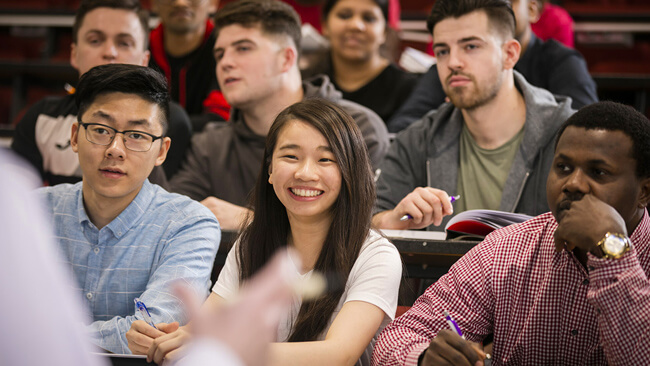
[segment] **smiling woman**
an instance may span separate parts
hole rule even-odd
[[[295,299],[282,318],[275,343],[271,345],[269,365],[299,364],[320,365],[369,364],[375,340],[385,325],[394,317],[402,267],[399,254],[393,245],[370,227],[371,211],[375,196],[373,179],[368,154],[358,127],[350,116],[334,104],[323,100],[311,99],[292,105],[278,115],[267,136],[263,162],[252,200],[254,214],[227,257],[226,263],[204,307],[215,310],[226,301],[234,298],[242,285],[263,267],[277,249],[289,246],[295,248],[302,266],[294,266],[297,276],[310,277],[314,271],[324,273],[331,280],[328,293],[316,300]],[[178,357],[177,348],[189,339],[189,330],[182,326],[178,331],[156,339],[149,351],[149,357],[157,362]]]
[[[322,33],[330,42],[330,57],[323,58],[323,62],[304,72],[304,76],[308,77],[320,73],[326,73],[338,89],[342,91],[344,98],[368,107],[378,114],[384,121],[388,120],[407,98],[415,85],[417,77],[400,69],[381,54],[381,49],[386,41],[388,12],[388,0],[327,0],[322,9]]]

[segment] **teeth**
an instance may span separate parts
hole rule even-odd
[[[305,197],[314,197],[319,195],[323,193],[323,191],[317,190],[297,189],[291,189],[292,193],[293,193],[298,196]]]

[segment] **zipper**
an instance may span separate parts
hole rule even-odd
[[[530,174],[530,171],[527,171],[523,180],[522,184],[515,201],[513,206],[510,212],[512,212],[514,213],[519,201],[520,201],[525,185]]]

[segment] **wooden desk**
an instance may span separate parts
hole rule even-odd
[[[475,246],[478,242],[474,241],[460,240],[430,240],[395,238],[389,238],[400,252],[405,268],[404,277],[428,279],[436,279],[445,274],[453,263]],[[224,265],[227,254],[235,240],[237,235],[236,231],[222,231],[222,241],[214,263],[212,278],[214,284],[223,265]]]

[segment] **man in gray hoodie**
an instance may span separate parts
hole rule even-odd
[[[558,128],[573,112],[570,98],[553,96],[549,91],[531,86],[513,67],[519,59],[521,46],[515,38],[515,19],[509,0],[438,0],[426,24],[433,35],[433,43],[440,80],[450,101],[413,124],[397,137],[382,164],[377,184],[378,197],[373,223],[381,229],[416,229],[444,225],[452,213],[473,209],[491,209],[536,215],[548,211],[545,183],[553,157],[553,139]],[[452,204],[449,195],[462,195],[459,200]]]
[[[275,0],[243,0],[228,4],[217,12],[215,19],[216,44],[214,50],[217,78],[225,98],[232,107],[230,122],[220,125],[210,125],[201,133],[193,136],[191,148],[181,169],[170,182],[171,190],[188,196],[199,201],[212,210],[224,229],[236,229],[249,212],[244,206],[259,174],[266,136],[275,117],[288,106],[304,99],[317,97],[334,101],[355,119],[363,135],[375,168],[389,147],[388,133],[382,120],[371,110],[341,98],[341,93],[335,90],[328,78],[322,77],[306,82],[302,81],[298,65],[298,53],[301,37],[299,16],[289,5]]]

